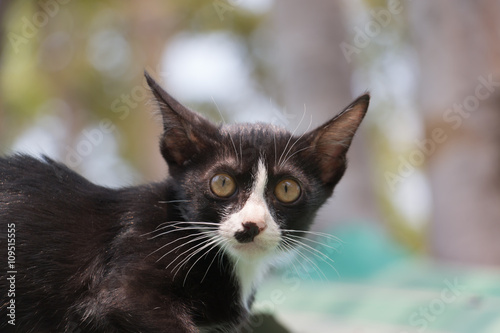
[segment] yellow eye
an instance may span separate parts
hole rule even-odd
[[[289,203],[293,202],[298,199],[301,193],[301,189],[299,185],[296,181],[290,179],[281,180],[277,185],[275,189],[275,195],[279,201],[285,203]]]
[[[216,195],[220,197],[226,198],[230,196],[235,193],[236,189],[236,184],[233,178],[226,174],[216,174],[211,180],[210,185],[212,192]]]

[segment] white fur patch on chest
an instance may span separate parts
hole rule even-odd
[[[228,243],[227,249],[234,264],[235,274],[241,289],[242,303],[246,307],[255,287],[262,279],[269,268],[281,239],[281,231],[271,214],[266,199],[266,194],[268,177],[268,173],[265,164],[263,160],[259,160],[254,177],[253,184],[250,195],[240,210],[229,215],[221,224],[219,229],[219,233]],[[258,234],[252,241],[241,243],[236,240],[235,234],[244,230],[244,223],[254,223],[262,226],[262,230]]]

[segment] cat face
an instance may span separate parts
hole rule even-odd
[[[282,235],[308,229],[318,208],[330,197],[335,186],[342,176],[346,167],[345,155],[355,132],[367,109],[369,97],[365,95],[359,98],[335,118],[311,132],[296,136],[281,128],[267,124],[214,125],[206,119],[184,107],[164,91],[154,80],[147,76],[148,82],[159,104],[164,123],[164,133],[160,141],[161,151],[168,164],[171,177],[176,181],[180,197],[187,203],[181,208],[185,219],[204,232],[210,233],[212,242],[219,245],[235,258],[251,261],[269,257],[290,249],[291,245],[285,241]]]

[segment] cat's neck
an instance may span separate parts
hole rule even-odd
[[[271,261],[267,258],[263,258],[251,260],[250,261],[239,258],[235,258],[234,256],[230,256],[234,266],[234,273],[239,285],[242,305],[248,310],[251,305],[256,289],[264,277],[271,267]]]

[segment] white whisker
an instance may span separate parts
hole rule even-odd
[[[305,116],[305,109],[304,112],[299,123],[292,133],[288,140],[286,145],[279,159],[278,164],[279,165],[281,165],[281,163],[283,156],[285,153],[286,152],[291,140],[294,136],[296,132],[300,126]]]
[[[311,146],[307,146],[309,147],[305,147],[300,149],[296,151],[292,154],[281,164],[279,165],[283,165],[294,156],[299,153],[308,149],[314,148]]]
[[[164,222],[158,225],[157,228],[158,228],[165,225],[170,225],[187,224],[206,224],[215,225],[219,225],[219,223],[202,221],[167,221],[169,222]]]
[[[240,156],[240,161],[243,161],[243,157],[242,144],[242,138],[241,134],[239,140]]]
[[[220,254],[225,252],[226,244],[228,244],[228,241],[221,238],[220,247],[216,254],[215,254],[206,271],[200,282],[200,284],[203,283],[203,282],[211,267],[215,260],[219,255]]]
[[[339,238],[335,236],[328,233],[321,232],[315,231],[296,230],[290,229],[283,229],[280,231],[287,233],[301,233],[308,234],[316,236],[323,237],[336,241],[339,243],[343,244],[344,242]]]
[[[208,239],[202,241],[199,243],[193,245],[186,250],[181,253],[164,268],[167,269],[175,262],[185,254],[188,252],[198,248],[211,241],[211,239],[210,238],[206,238]],[[187,257],[184,257],[173,267],[171,271],[173,272],[178,265],[184,263],[186,258]],[[188,258],[190,255],[191,254],[188,254]]]
[[[170,250],[159,258],[156,262],[160,261],[162,259],[170,253],[179,249],[184,246],[193,242],[195,242],[201,240],[205,238],[209,238],[210,236],[208,232],[206,234],[198,235],[200,236],[196,238],[184,243],[177,246]],[[184,252],[181,253],[181,255],[188,251],[189,251],[189,249]],[[173,261],[167,266],[168,267]],[[174,260],[175,261],[177,258]]]
[[[278,246],[278,250],[284,252],[289,252],[293,253],[295,252],[294,249],[289,246],[288,246],[283,243],[282,243]],[[297,274],[298,277],[300,277],[300,274],[298,270],[296,265],[295,265],[294,261],[296,261],[300,263],[295,255],[293,255],[292,259],[290,262],[294,269]]]
[[[275,166],[278,165],[277,162],[277,146],[276,137],[276,133],[277,132],[273,131],[274,145],[274,152],[275,162],[274,164]]]
[[[168,228],[175,228],[172,230],[170,230],[154,236],[149,238],[149,240],[153,239],[158,237],[172,232],[176,232],[190,230],[217,230],[217,227],[207,227],[209,226],[201,227],[194,227],[196,226],[188,227],[178,227],[170,225],[167,225],[147,233],[140,235],[143,236],[149,235],[161,231]]]
[[[239,161],[239,158],[238,151],[237,151],[235,143],[230,133],[231,132],[227,132],[229,136],[231,141],[236,155],[235,154],[237,161],[238,165],[241,161]],[[227,124],[223,116],[221,111],[214,98],[212,96],[211,98],[214,104],[215,105],[218,112],[219,113],[224,124]]]
[[[172,268],[172,272],[174,272],[174,274],[173,278],[175,279],[175,277],[182,267],[189,262],[190,259],[192,258],[197,254],[202,251],[209,246],[213,244],[218,240],[216,239],[211,238],[209,239],[204,241],[197,245],[192,247],[191,249],[195,250],[194,251],[181,260],[178,264]]]
[[[290,147],[285,155],[285,158],[282,163],[281,161],[280,167],[284,165],[290,158],[290,156],[287,157],[291,152],[293,148],[302,138],[309,130],[312,124],[312,115],[311,115],[309,124],[306,131],[296,139],[296,140]],[[293,153],[292,156],[294,155]]]
[[[192,227],[196,228],[196,225],[202,225],[207,226],[211,225],[219,227],[220,225],[219,223],[209,222],[205,222],[197,221],[199,222],[178,221],[169,221],[160,224],[152,231],[141,235],[141,237],[147,235],[157,232],[164,229],[172,227],[177,228],[180,230],[187,227],[180,227],[177,225],[188,224],[192,226]]]
[[[202,248],[197,251],[199,252],[201,251],[208,246],[210,246],[211,247],[207,250],[206,250],[204,254],[200,255],[198,259],[193,263],[189,269],[186,274],[183,282],[183,286],[184,286],[188,276],[190,272],[199,261],[213,249],[217,246],[220,245],[221,241],[221,240],[216,238],[210,243],[209,243]],[[221,250],[219,248],[219,250],[217,253]]]
[[[191,234],[186,236],[178,238],[177,238],[174,240],[163,245],[146,256],[146,258],[161,250],[169,245],[170,245],[180,240],[191,237],[196,236],[198,235],[196,234]]]
[[[310,238],[296,235],[290,234],[291,235],[286,235],[286,237],[290,237],[307,241],[332,249],[336,251],[338,251],[337,247],[331,246],[327,244],[311,239]]]
[[[314,266],[313,267],[313,268],[319,276],[321,278],[322,275],[325,279],[325,280],[329,280],[328,279],[324,273],[314,261],[306,255],[299,250],[301,249],[297,247],[292,244],[288,243],[291,246],[295,248],[296,248],[297,254],[298,255],[302,257],[306,262]],[[286,243],[290,241],[290,239],[283,239],[283,243],[284,241]]]
[[[298,246],[302,247],[307,251],[315,255],[326,262],[326,260],[330,261],[332,263],[336,263],[329,256],[325,254],[321,251],[303,242],[296,239],[290,238],[286,238],[290,241]]]
[[[297,245],[301,247],[308,252],[320,259],[332,268],[337,274],[340,278],[340,275],[336,269],[332,264],[333,264],[335,263],[331,258],[322,252],[316,249],[311,246],[300,241],[294,239],[288,238],[288,240]],[[332,263],[331,265],[330,262]]]
[[[285,242],[292,253],[296,254],[295,259],[300,265],[303,271],[308,275],[309,279],[309,280],[313,280],[310,271],[311,270],[306,267],[305,268],[304,262],[308,263],[307,256],[306,259],[300,250],[300,249],[295,246],[290,244],[284,240],[284,244]],[[319,275],[319,273],[317,273],[317,269],[313,267],[316,273]],[[300,276],[302,279],[303,274],[299,274],[299,278]]]
[[[171,221],[167,223],[174,223],[175,225],[180,224],[199,224],[210,225],[214,225],[218,226],[221,224],[219,223],[214,222],[198,221]]]
[[[187,202],[189,202],[192,200],[172,200],[168,201],[158,201],[158,203],[166,204],[171,203]]]

